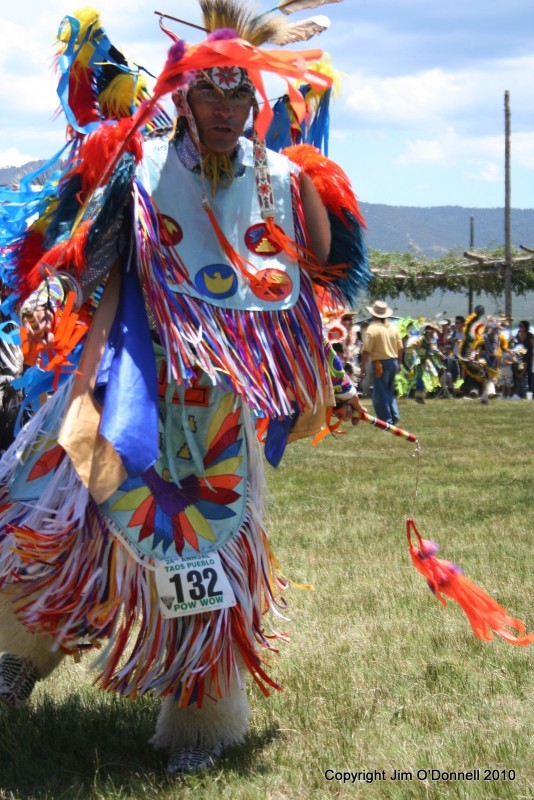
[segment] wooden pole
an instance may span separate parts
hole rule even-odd
[[[511,317],[512,311],[511,272],[512,267],[511,246],[511,187],[510,164],[510,145],[511,127],[510,96],[509,91],[505,91],[505,226],[504,230],[505,246],[504,279],[504,287],[505,315]]]
[[[470,278],[468,281],[468,314],[471,314],[473,309],[473,293],[472,282]],[[474,217],[472,214],[470,217],[470,235],[469,240],[470,250],[472,251],[474,247]]]

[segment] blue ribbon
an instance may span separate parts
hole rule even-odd
[[[96,379],[95,397],[103,408],[100,426],[100,432],[113,446],[120,456],[130,477],[140,476],[158,459],[158,388],[156,366],[151,334],[146,314],[143,296],[137,275],[133,269],[125,269],[122,276],[120,302]]]

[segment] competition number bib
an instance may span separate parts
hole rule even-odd
[[[166,619],[175,618],[232,607],[236,604],[236,599],[223,567],[220,557],[215,551],[208,555],[188,557],[161,561],[156,569],[155,576],[161,614]]]

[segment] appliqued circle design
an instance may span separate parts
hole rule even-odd
[[[272,302],[277,302],[283,300],[289,296],[293,289],[293,283],[289,275],[277,269],[269,268],[258,272],[250,285],[251,290],[255,296],[265,301]]]
[[[195,276],[195,285],[200,292],[208,297],[221,299],[233,296],[237,290],[237,277],[235,272],[231,266],[224,264],[213,264],[200,269]]]
[[[255,254],[261,257],[269,257],[280,253],[282,249],[280,245],[272,240],[268,235],[265,223],[261,222],[249,227],[245,234],[245,243],[248,249]]]
[[[176,220],[174,220],[171,216],[159,213],[158,218],[160,234],[160,238],[163,245],[167,247],[172,247],[178,245],[183,238],[183,230]]]

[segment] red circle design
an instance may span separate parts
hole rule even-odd
[[[273,241],[266,232],[266,225],[263,223],[257,223],[249,228],[245,234],[245,243],[248,249],[256,255],[267,258],[280,253],[282,249],[280,245]]]
[[[163,245],[169,247],[175,246],[180,243],[183,238],[183,230],[176,220],[175,220],[170,216],[160,213],[158,216],[160,238]]]
[[[270,302],[277,302],[283,300],[289,296],[293,289],[293,282],[288,274],[276,269],[269,268],[259,271],[251,282],[250,287],[253,294],[262,300]]]

